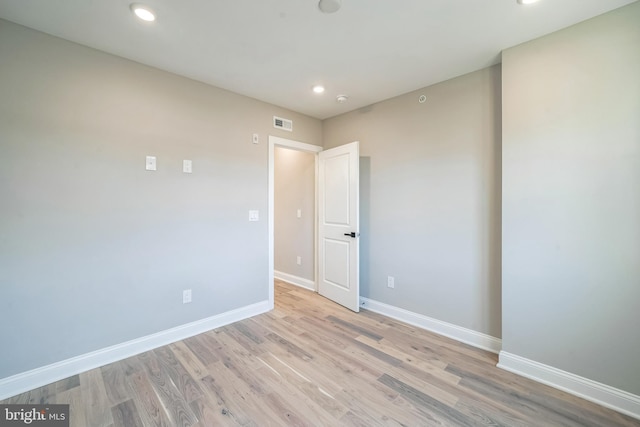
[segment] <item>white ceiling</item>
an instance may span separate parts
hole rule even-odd
[[[635,0],[541,0],[534,5],[521,6],[514,0],[344,0],[341,10],[334,14],[319,13],[316,0],[136,0],[151,6],[158,16],[155,23],[145,23],[134,17],[129,8],[130,0],[0,0],[0,17],[72,41],[322,119],[358,108],[498,63],[501,50],[549,33],[630,3]],[[325,84],[326,92],[321,95],[312,94],[311,87],[317,83]],[[345,104],[338,104],[335,99],[339,93],[350,96]]]

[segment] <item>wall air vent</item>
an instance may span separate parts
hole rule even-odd
[[[273,124],[274,128],[285,130],[291,132],[293,129],[293,124],[292,120],[282,118],[275,116],[273,118]]]

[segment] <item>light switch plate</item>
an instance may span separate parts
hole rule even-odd
[[[259,135],[256,133],[254,133],[252,137],[252,140],[253,144],[259,144]]]
[[[301,209],[297,209],[297,218],[301,218]]]
[[[249,221],[259,221],[259,211],[257,210],[250,210],[249,213]]]
[[[192,173],[192,161],[190,160],[183,160],[183,172],[186,173]]]
[[[146,170],[155,171],[156,169],[156,157],[154,156],[146,156]]]

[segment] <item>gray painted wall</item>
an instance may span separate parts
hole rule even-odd
[[[495,66],[379,103],[363,109],[325,120],[323,126],[325,149],[356,140],[360,141],[361,169],[361,294],[365,297],[497,337],[501,335],[500,235],[500,107],[500,66]],[[387,276],[395,276],[395,289],[387,289]],[[419,104],[418,97],[426,94],[427,102]]]
[[[321,122],[280,108],[93,50],[0,20],[0,256],[0,324],[4,325],[0,355],[0,378],[268,299],[268,239],[267,218],[268,134],[321,144]],[[272,127],[272,115],[294,119],[294,133],[280,132]],[[145,155],[157,155],[158,171],[144,171]],[[193,175],[182,174],[182,159],[193,159]],[[182,289],[193,290],[193,304],[182,305]],[[260,222],[248,222],[248,210],[257,208],[261,214]],[[262,137],[259,146],[250,142],[254,131]]]
[[[640,117],[640,2],[628,6],[534,41],[506,50],[503,58],[503,350],[640,395],[640,308]]]
[[[362,295],[373,299],[498,337],[502,334],[504,350],[640,395],[640,341],[632,328],[639,323],[640,277],[640,96],[639,2],[503,53],[503,116],[501,112],[501,67],[486,69],[361,109],[323,122],[0,21],[0,265],[0,322],[5,325],[0,363],[0,378],[267,299],[267,134],[330,146],[361,140],[361,217]],[[295,119],[293,134],[271,128],[272,114]],[[144,155],[158,156],[158,172],[144,171]],[[185,176],[181,171],[182,159],[194,160],[194,174]],[[194,303],[181,305],[181,290],[193,288]],[[248,223],[247,210],[260,209],[261,222]],[[386,275],[396,276],[396,290],[386,289]],[[503,221],[504,259],[501,267],[501,213]],[[253,131],[261,135],[260,145],[250,144]],[[504,178],[502,212],[500,169]],[[416,101],[421,93],[428,97],[423,105]],[[501,301],[500,269],[504,279]]]
[[[315,253],[314,249],[315,219],[315,154],[280,147],[276,147],[274,151],[274,258],[275,270],[309,280],[314,281]],[[297,256],[301,256],[302,264],[297,266]],[[297,209],[301,209],[301,218],[297,217]]]

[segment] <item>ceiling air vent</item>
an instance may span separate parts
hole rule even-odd
[[[292,120],[282,118],[275,116],[273,118],[274,128],[285,130],[291,132],[293,128],[293,124]]]

